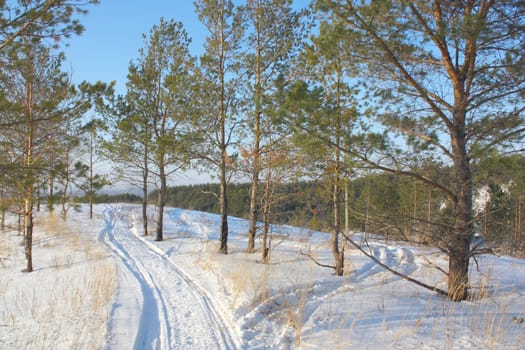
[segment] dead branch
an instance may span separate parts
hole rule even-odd
[[[344,232],[338,228],[336,228],[339,233],[351,244],[359,250],[366,256],[375,262],[380,266],[387,270],[393,274],[417,285],[424,288],[445,296],[449,294],[447,292],[437,287],[428,285],[420,281],[410,277],[398,271],[393,269],[379,260],[372,254],[368,252],[353,240]]]
[[[477,271],[479,272],[480,270],[479,264],[477,259],[477,255],[488,254],[495,255],[497,256],[491,248],[481,248],[481,244],[479,244],[472,248],[469,256],[473,259],[476,266]]]
[[[316,265],[327,268],[330,268],[334,270],[336,269],[336,267],[331,265],[322,264],[319,262],[310,254],[305,253],[301,251],[299,251],[299,254],[307,257],[311,259]]]
[[[427,264],[429,266],[436,269],[441,272],[447,276],[448,276],[448,272],[443,269],[437,265],[431,262],[427,257],[423,257],[423,258]]]

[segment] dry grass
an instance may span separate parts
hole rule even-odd
[[[104,345],[110,313],[111,300],[115,292],[117,277],[114,261],[107,257],[107,253],[90,237],[84,237],[72,228],[66,227],[61,219],[55,215],[39,219],[40,230],[36,236],[39,245],[34,251],[35,259],[40,267],[35,272],[16,277],[8,288],[0,288],[0,347],[27,349],[100,349]],[[14,263],[9,274],[19,274]],[[22,250],[16,249],[17,259],[21,260]],[[4,280],[0,276],[0,285],[4,285]]]

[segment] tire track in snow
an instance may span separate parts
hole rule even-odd
[[[120,260],[125,268],[130,271],[139,284],[144,301],[134,348],[139,349],[145,348],[160,349],[234,349],[238,348],[225,323],[216,311],[208,295],[197,286],[170,260],[154,246],[134,235],[130,231],[127,219],[129,212],[122,213],[114,207],[109,207],[104,214],[107,226],[101,233],[99,238],[105,242]]]

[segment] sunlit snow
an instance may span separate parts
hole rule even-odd
[[[525,349],[525,261],[503,256],[480,256],[471,265],[472,293],[479,297],[474,300],[454,303],[441,296],[394,276],[349,246],[345,248],[345,276],[334,276],[331,269],[320,267],[302,253],[307,253],[323,264],[332,264],[329,234],[286,226],[273,226],[271,260],[269,265],[260,264],[260,254],[246,254],[248,224],[244,219],[230,218],[229,255],[218,255],[219,216],[199,212],[168,208],[165,217],[165,240],[159,243],[141,235],[140,207],[129,205],[97,205],[95,218],[89,221],[85,207],[79,212],[71,212],[65,224],[69,233],[63,234],[45,232],[38,225],[34,250],[35,273],[23,273],[23,249],[20,245],[21,237],[12,231],[0,233],[0,349],[365,349]],[[383,262],[405,274],[446,290],[446,276],[438,270],[447,268],[447,258],[436,249],[412,246],[396,242],[370,241],[367,249]],[[113,291],[106,304],[94,306],[92,293],[66,293],[73,281],[90,286],[87,276],[96,275],[102,268],[105,274],[113,274],[116,283],[106,289]],[[74,234],[90,244],[65,242],[64,236]],[[38,213],[43,222],[48,213]],[[357,233],[353,238],[365,244]]]

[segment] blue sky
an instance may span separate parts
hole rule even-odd
[[[66,69],[71,71],[73,79],[76,83],[86,80],[91,82],[100,81],[108,82],[113,80],[117,80],[117,92],[124,93],[126,78],[129,62],[137,58],[139,48],[144,46],[142,34],[148,34],[152,26],[159,23],[160,18],[173,19],[183,22],[185,27],[193,41],[191,48],[194,53],[201,53],[203,42],[207,34],[205,29],[200,23],[195,12],[192,0],[102,0],[99,5],[90,7],[88,15],[80,17],[81,22],[85,27],[84,33],[80,36],[73,37],[68,40],[69,47],[65,48],[67,63]]]
[[[141,34],[148,34],[152,26],[159,23],[161,17],[181,21],[192,39],[192,44],[190,48],[193,54],[201,54],[205,38],[208,33],[199,21],[194,9],[193,0],[101,0],[99,5],[90,7],[87,15],[80,18],[81,22],[85,27],[84,33],[80,36],[73,37],[68,40],[69,47],[65,48],[67,63],[66,69],[72,72],[73,81],[79,83],[84,80],[91,82],[101,81],[106,82],[117,80],[117,93],[124,93],[129,62],[138,58],[138,49],[145,46]],[[310,0],[294,0],[295,4],[306,6]]]

